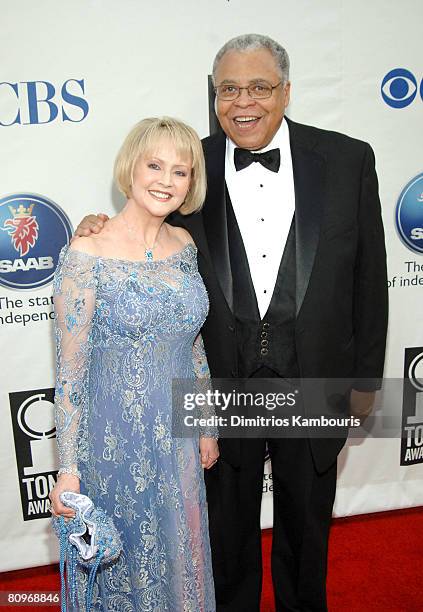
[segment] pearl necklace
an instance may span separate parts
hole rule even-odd
[[[144,249],[144,255],[147,261],[153,261],[154,257],[153,256],[153,250],[156,248],[159,234],[160,234],[161,226],[155,240],[154,244],[150,248],[144,241],[140,241],[138,237],[137,232],[133,227],[129,226],[122,214],[122,220],[128,231],[133,237],[134,241],[141,245]]]

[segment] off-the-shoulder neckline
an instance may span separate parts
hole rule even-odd
[[[196,253],[197,249],[194,243],[187,243],[182,249],[164,258],[159,259],[147,260],[132,260],[120,258],[107,257],[98,255],[93,255],[77,249],[71,248],[69,244],[67,247],[67,251],[70,253],[76,253],[76,254],[99,260],[117,262],[125,264],[134,264],[138,265],[143,264],[147,265],[163,263],[168,262],[173,259],[181,255],[191,247]]]

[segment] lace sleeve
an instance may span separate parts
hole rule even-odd
[[[211,377],[201,334],[198,334],[193,344],[193,362],[195,375],[197,379],[197,384],[204,387],[203,391],[206,391],[211,388]],[[203,437],[210,437],[218,439],[218,428],[214,425],[208,425],[205,427],[200,427],[200,435]],[[201,407],[200,414],[201,418],[212,419],[215,417],[215,411],[214,406],[206,405]]]
[[[60,468],[59,473],[69,473],[80,477],[78,466],[78,446],[80,421],[88,403],[88,374],[92,343],[90,335],[95,305],[96,284],[95,271],[97,258],[65,247],[61,253],[54,279],[54,295],[56,355],[55,419]]]

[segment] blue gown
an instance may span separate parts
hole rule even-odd
[[[124,612],[215,612],[215,604],[204,480],[198,449],[198,438],[173,438],[171,430],[172,378],[208,377],[209,372],[199,331],[209,310],[207,294],[197,268],[195,246],[187,245],[183,250],[162,260],[137,262],[92,256],[66,247],[62,251],[54,282],[57,360],[55,410],[60,466],[60,472],[80,475],[81,491],[112,516],[122,538],[123,552],[118,561],[98,571],[93,598],[93,610]],[[83,610],[87,575],[81,567],[77,574],[78,610]],[[202,434],[215,436],[217,431],[210,429]]]

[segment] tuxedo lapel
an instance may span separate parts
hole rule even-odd
[[[211,260],[213,266],[221,288],[230,309],[233,310],[233,290],[228,237],[228,230],[226,210],[226,188],[224,172],[225,168],[225,150],[226,138],[222,132],[208,139],[205,145],[206,166],[208,187],[206,201],[202,211],[203,222]]]
[[[295,190],[295,224],[296,246],[296,314],[300,311],[309,282],[317,250],[326,186],[326,163],[323,155],[314,150],[315,143],[308,138],[304,138],[302,126],[288,120]]]
[[[170,224],[185,227],[192,236],[199,251],[214,271],[229,308],[233,310],[233,293],[228,240],[228,231],[226,213],[226,187],[224,174],[225,164],[225,155],[226,137],[222,131],[203,140],[203,146],[205,155],[207,178],[207,193],[204,205],[200,212],[185,216],[178,213],[173,213],[166,219]]]
[[[315,141],[309,137],[309,131],[302,126],[287,119],[289,127],[295,191],[296,278],[296,315],[300,311],[309,282],[317,250],[326,188],[326,164],[325,157],[315,150]],[[195,214],[181,219],[183,224],[190,232],[194,238],[198,248],[212,265],[229,308],[233,311],[233,288],[228,237],[228,228],[226,212],[225,155],[226,140],[223,131],[204,140],[204,147],[208,185],[207,196],[201,215]]]

